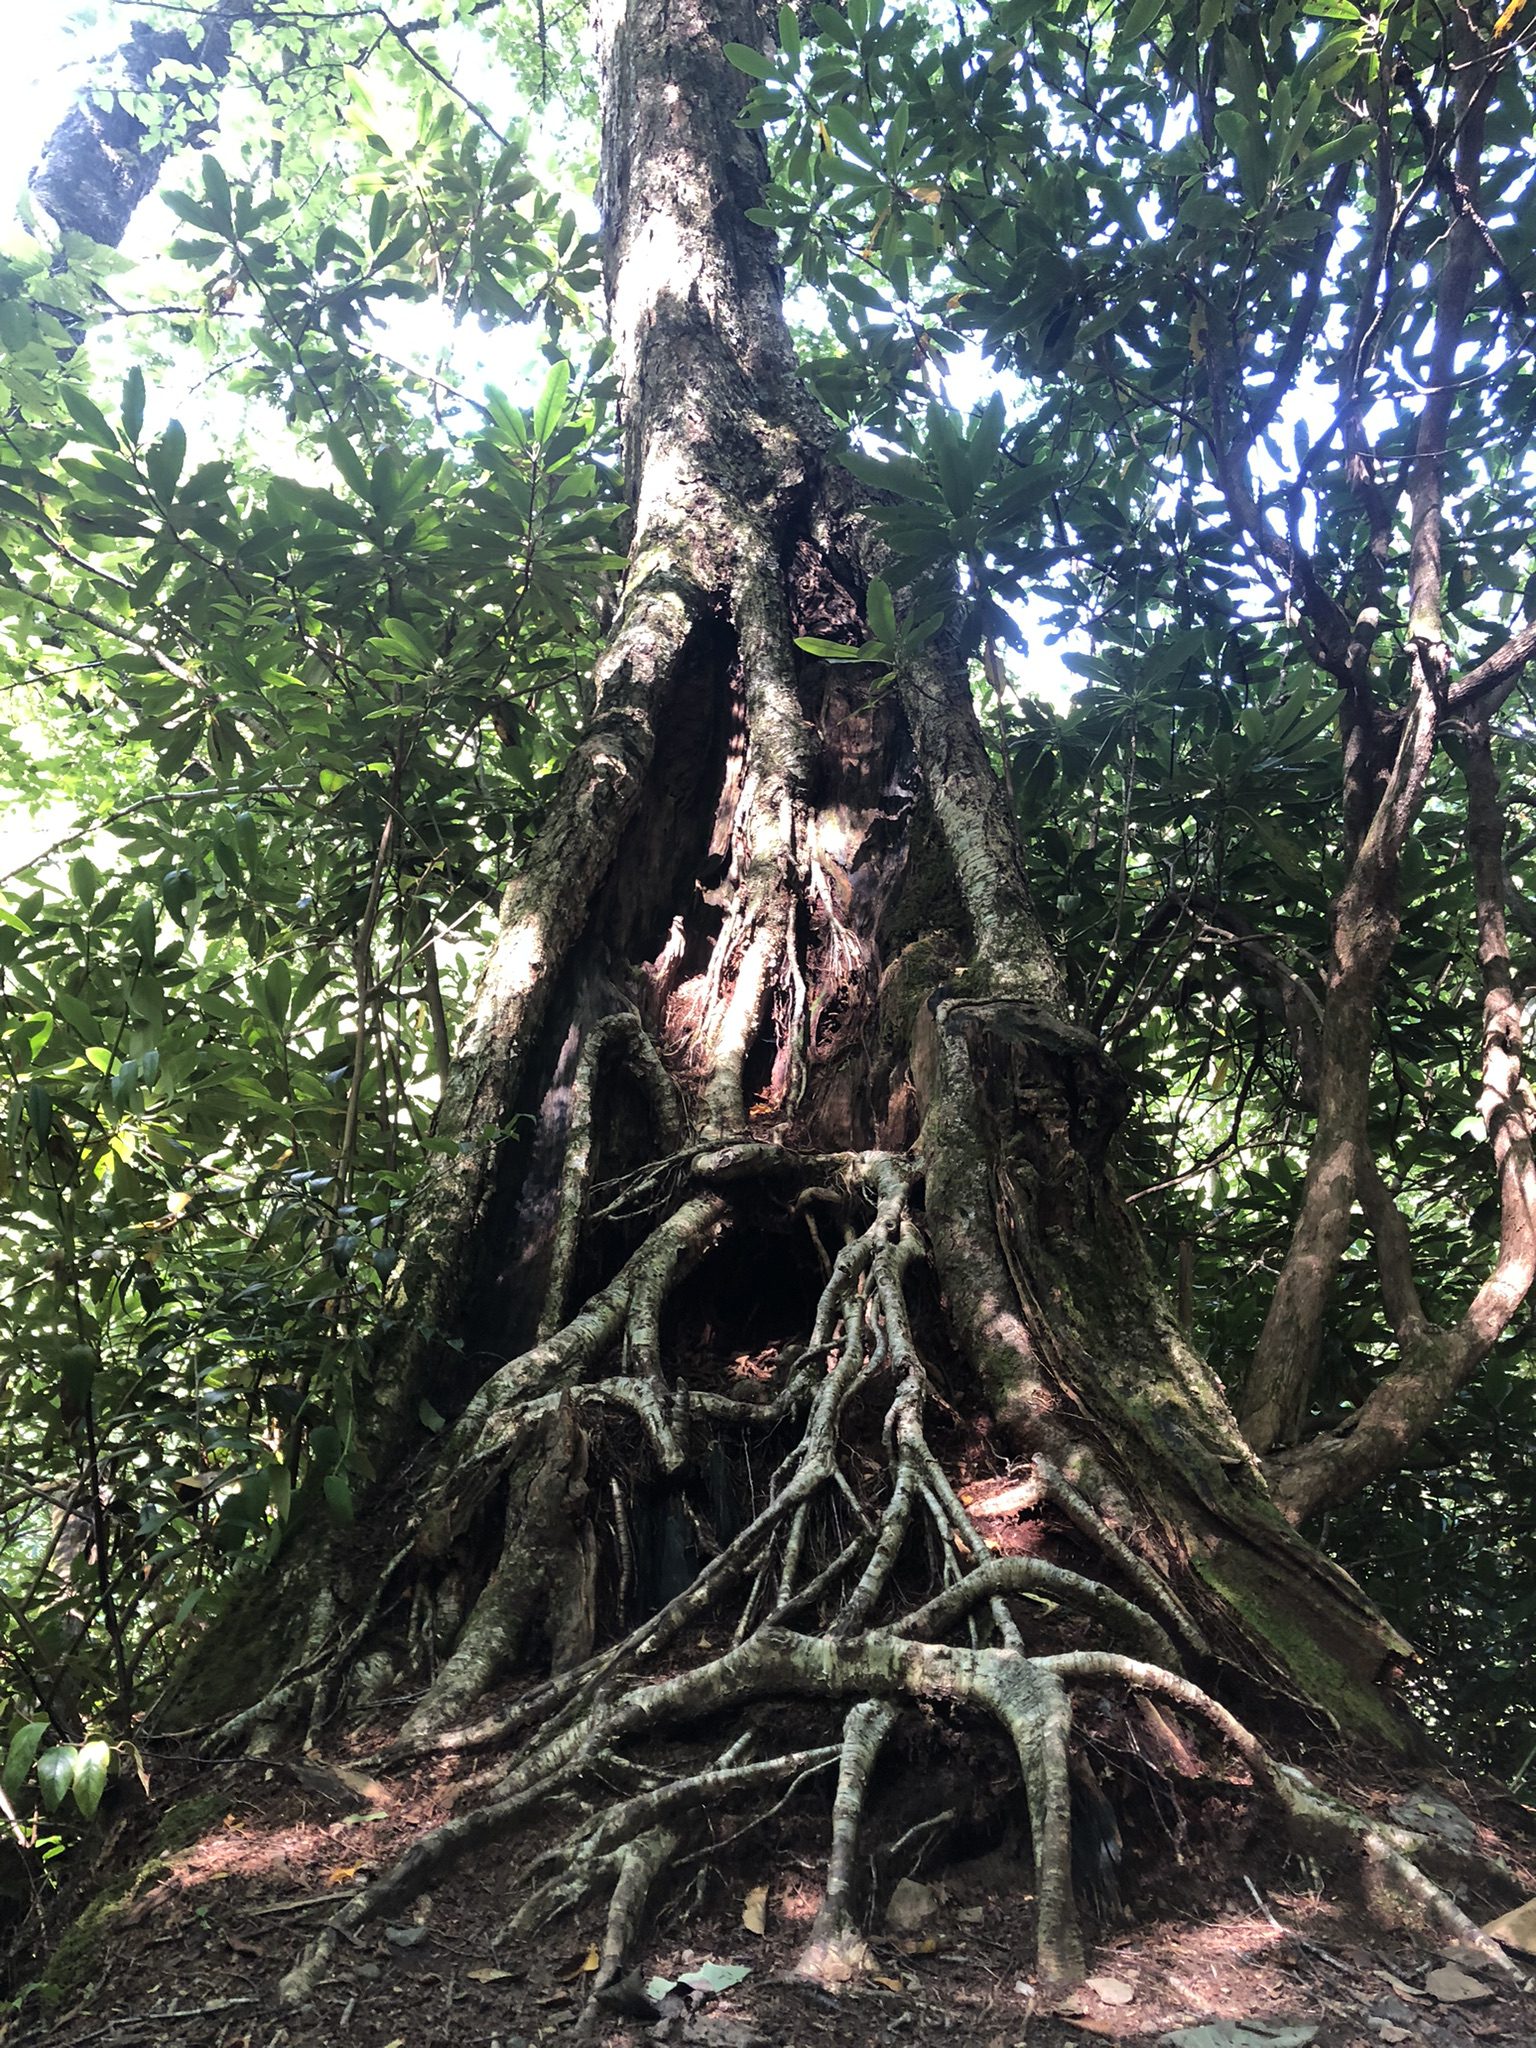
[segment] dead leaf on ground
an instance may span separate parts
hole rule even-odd
[[[1317,2025],[1288,2025],[1256,2019],[1220,2020],[1173,2031],[1158,2037],[1157,2048],[1306,2048],[1315,2041],[1319,2030]]]
[[[902,1981],[895,1977],[877,1974],[872,1979],[873,1983],[892,1992],[901,1993],[904,1989]]]
[[[1506,1945],[1536,1956],[1536,1898],[1532,1898],[1486,1924],[1483,1931]]]
[[[516,1976],[517,1972],[490,1966],[478,1966],[468,1970],[465,1975],[469,1981],[479,1984],[483,1984],[511,1979]]]
[[[688,1988],[703,1993],[717,1995],[739,1984],[751,1974],[750,1966],[713,1962],[708,1962],[695,1969],[681,1974],[677,1981]]]
[[[1134,2000],[1134,1986],[1127,1981],[1110,1976],[1093,1975],[1086,1978],[1085,1985],[1103,2003],[1114,2006],[1127,2006]]]
[[[1403,2027],[1389,2020],[1372,2019],[1369,2023],[1379,2039],[1390,2044],[1395,2044],[1410,2041],[1412,2037],[1409,2029]]]
[[[885,1920],[888,1927],[898,1932],[911,1932],[932,1916],[937,1907],[937,1896],[931,1886],[903,1877],[895,1886],[886,1910]]]
[[[985,1909],[980,1906],[972,1906],[959,1909],[958,1918],[961,1923],[969,1925],[977,1925],[983,1923],[985,1916]]]
[[[1446,1963],[1427,1973],[1424,1988],[1441,2003],[1460,2004],[1482,2003],[1493,1998],[1495,1994],[1489,1986],[1468,1974],[1453,1963]]]
[[[741,1917],[741,1923],[748,1933],[761,1937],[766,1934],[766,1909],[768,1890],[767,1885],[758,1885],[749,1890],[746,1896]]]
[[[796,1967],[796,1976],[819,1985],[824,1989],[834,1992],[871,1968],[873,1959],[867,1943],[861,1936],[851,1935],[812,1944]]]
[[[1406,1983],[1389,1971],[1378,1970],[1374,1973],[1389,1985],[1395,1995],[1408,2000],[1422,2001],[1426,1995],[1424,1991]]]

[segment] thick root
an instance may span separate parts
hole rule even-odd
[[[596,1987],[618,1985],[631,1960],[650,1893],[689,1835],[709,1840],[712,1814],[775,1787],[786,1800],[808,1779],[838,1764],[826,1894],[798,1972],[830,1988],[864,1966],[854,1881],[869,1789],[882,1747],[905,1701],[992,1720],[1016,1756],[1035,1860],[1038,1976],[1047,1993],[1079,1981],[1085,1957],[1071,1870],[1071,1693],[1080,1684],[1120,1686],[1202,1723],[1234,1752],[1300,1843],[1376,1873],[1378,1897],[1487,1952],[1489,1945],[1394,1839],[1281,1768],[1247,1729],[1180,1671],[1181,1653],[1204,1653],[1202,1631],[1161,1577],[1053,1462],[1037,1456],[1019,1491],[1018,1508],[1051,1509],[1121,1588],[1031,1554],[994,1556],[927,1439],[931,1385],[908,1311],[909,1276],[927,1256],[914,1203],[921,1179],[910,1161],[879,1153],[812,1157],[741,1140],[693,1154],[685,1165],[703,1191],[680,1201],[599,1295],[490,1381],[449,1437],[418,1547],[432,1554],[504,1482],[510,1489],[501,1562],[394,1754],[486,1746],[532,1732],[525,1754],[478,1785],[487,1802],[441,1825],[343,1907],[282,1986],[288,2003],[309,1997],[339,1938],[404,1903],[455,1855],[517,1827],[548,1801],[583,1798],[594,1816],[538,1861],[513,1925],[526,1930],[605,1891],[609,1900]],[[591,1655],[592,1519],[583,1513],[589,1418],[606,1408],[637,1419],[659,1474],[684,1467],[700,1420],[761,1439],[799,1425],[747,1524],[702,1564],[688,1585],[608,1648]],[[731,1226],[731,1194],[741,1183],[838,1200],[854,1221],[826,1271],[810,1334],[772,1398],[756,1403],[668,1383],[662,1360],[662,1305]],[[636,1766],[626,1748],[762,1699],[793,1697],[848,1708],[840,1742],[749,1761],[734,1746],[713,1768],[602,1800]],[[464,1727],[465,1707],[524,1642],[538,1602],[587,1616],[573,1648],[546,1617],[556,1675],[508,1711]],[[648,1684],[636,1672],[730,1596],[736,1597],[736,1643],[724,1654]],[[924,1529],[948,1584],[890,1619],[900,1563]],[[1030,1654],[1025,1631],[1041,1615],[1101,1634],[1114,1648]],[[877,1387],[884,1398],[884,1500],[870,1500],[872,1460],[850,1426]],[[554,1567],[585,1558],[579,1599]]]

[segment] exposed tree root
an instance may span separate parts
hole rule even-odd
[[[846,1980],[867,1958],[859,1930],[859,1844],[873,1773],[904,1701],[990,1719],[1008,1739],[1022,1781],[1036,1871],[1038,1973],[1046,1990],[1079,1980],[1085,1961],[1072,1873],[1071,1697],[1081,1685],[1120,1687],[1202,1724],[1234,1752],[1299,1844],[1329,1860],[1353,1859],[1378,1910],[1421,1918],[1493,1959],[1496,1952],[1413,1858],[1413,1840],[1329,1799],[1275,1761],[1250,1732],[1179,1667],[1206,1650],[1202,1630],[1162,1578],[1054,1462],[1037,1456],[1016,1492],[1019,1509],[1053,1513],[1102,1578],[1030,1553],[994,1556],[927,1436],[932,1381],[914,1333],[908,1290],[927,1253],[920,1225],[921,1172],[911,1159],[886,1153],[806,1154],[735,1140],[676,1162],[691,1181],[608,1286],[489,1381],[445,1441],[412,1547],[395,1554],[356,1625],[339,1632],[330,1607],[317,1608],[300,1668],[219,1733],[226,1744],[307,1707],[312,1731],[330,1710],[353,1657],[413,1550],[425,1584],[452,1540],[504,1492],[502,1554],[392,1754],[484,1746],[531,1734],[523,1754],[477,1784],[485,1801],[440,1825],[341,1909],[282,1987],[289,2002],[308,1997],[340,1939],[409,1901],[448,1860],[523,1823],[549,1801],[576,1802],[586,1817],[533,1866],[513,1924],[524,1929],[607,1894],[597,1988],[614,1983],[629,1966],[652,1889],[692,1836],[707,1845],[715,1815],[838,1766],[825,1898],[798,1969],[827,1986]],[[701,1425],[760,1445],[797,1427],[746,1525],[708,1554],[682,1589],[593,1655],[597,1539],[586,1479],[595,1426],[622,1414],[663,1478],[688,1469]],[[794,1202],[809,1188],[842,1210],[847,1231],[827,1270],[807,1342],[785,1362],[777,1389],[756,1402],[680,1383],[663,1369],[663,1304],[744,1218],[743,1191]],[[753,1757],[736,1740],[712,1768],[657,1781],[634,1746],[772,1697],[845,1707],[842,1740]],[[541,1628],[552,1677],[501,1717],[466,1718],[494,1674],[525,1652]],[[732,1648],[647,1683],[637,1667],[684,1638],[729,1596],[736,1623]],[[901,1595],[899,1577],[925,1549],[946,1582],[926,1599]],[[1073,1642],[1088,1629],[1106,1648],[1061,1648]]]
[[[768,1697],[856,1698],[840,1744],[714,1770],[652,1788],[616,1805],[541,1861],[567,1864],[540,1884],[518,1914],[522,1926],[575,1904],[604,1882],[612,1887],[601,1969],[604,1983],[620,1973],[631,1951],[645,1896],[677,1844],[684,1821],[718,1799],[840,1763],[826,1901],[800,1968],[824,1982],[844,1979],[860,1961],[852,1878],[859,1829],[873,1765],[902,1698],[941,1703],[990,1715],[1007,1733],[1018,1758],[1029,1807],[1037,1884],[1037,1955],[1042,1986],[1059,1989],[1080,1979],[1084,1960],[1070,1865],[1069,1693],[1077,1683],[1113,1681],[1166,1699],[1209,1725],[1247,1765],[1256,1791],[1278,1810],[1297,1846],[1336,1862],[1353,1859],[1390,1883],[1367,1885],[1367,1901],[1394,1921],[1420,1916],[1524,1982],[1455,1904],[1366,1816],[1324,1795],[1275,1761],[1248,1730],[1200,1688],[1167,1669],[1102,1651],[1026,1657],[1006,1646],[974,1649],[918,1640],[915,1614],[902,1624],[841,1641],[766,1628],[713,1661],[673,1678],[643,1684],[593,1711],[586,1724],[544,1740],[509,1773],[499,1800],[441,1825],[345,1906],[282,1985],[286,2001],[308,1997],[342,1936],[409,1901],[448,1859],[523,1822],[534,1808],[600,1773],[619,1745]]]

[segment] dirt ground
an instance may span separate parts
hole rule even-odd
[[[642,1969],[599,2008],[588,2000],[604,1903],[528,1936],[507,1933],[522,1871],[551,1837],[494,1845],[445,1874],[398,1925],[371,1926],[342,1948],[311,2004],[291,2013],[278,2004],[277,1982],[329,1911],[455,1805],[468,1769],[435,1767],[381,1783],[360,1770],[310,1761],[205,1764],[185,1756],[157,1764],[152,1803],[118,1818],[93,1874],[119,1895],[70,1936],[62,1900],[50,1954],[32,1964],[57,1980],[49,2003],[33,1993],[0,2026],[4,2048],[515,2048],[583,2040],[603,2048],[799,2048],[799,2044],[1036,2048],[1170,2042],[1170,2048],[1471,2048],[1476,2042],[1536,2044],[1536,1996],[1521,1996],[1481,1958],[1383,1934],[1280,1846],[1236,1786],[1138,1858],[1128,1840],[1123,1906],[1092,1921],[1089,1983],[1052,2008],[1035,1993],[1030,1870],[1012,1841],[946,1865],[900,1857],[877,1864],[868,1968],[836,1996],[792,1976],[819,1902],[825,1832],[815,1813],[752,1827],[722,1819],[710,1850],[680,1861],[648,1935]],[[1386,1797],[1452,1802],[1487,1839],[1536,1841],[1536,1815],[1457,1781],[1417,1781]],[[1536,1871],[1518,1868],[1526,1896],[1536,1891]]]

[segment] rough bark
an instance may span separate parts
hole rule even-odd
[[[267,1689],[209,1739],[265,1740],[411,1678],[420,1697],[395,1754],[524,1742],[489,1803],[436,1830],[346,1907],[286,1988],[302,1999],[340,1936],[417,1891],[443,1859],[522,1822],[540,1802],[648,1733],[779,1695],[849,1710],[841,1739],[748,1765],[731,1748],[716,1768],[623,1801],[559,1850],[537,1910],[609,1890],[599,1987],[619,1973],[652,1887],[704,1803],[838,1763],[831,1889],[809,1968],[846,1944],[863,1795],[891,1714],[918,1700],[994,1721],[1016,1752],[1037,1867],[1041,1972],[1070,1980],[1083,1962],[1067,1842],[1072,1689],[1094,1683],[1155,1696],[1219,1734],[1295,1828],[1355,1839],[1301,1794],[1210,1690],[1228,1686],[1272,1716],[1281,1703],[1390,1743],[1408,1739],[1381,1681],[1403,1645],[1353,1585],[1286,1522],[1219,1389],[1165,1304],[1112,1167],[1127,1092],[1095,1037],[1069,1017],[958,660],[942,645],[890,685],[798,652],[797,635],[857,637],[878,544],[794,371],[771,239],[748,220],[764,168],[723,43],[761,44],[766,18],[747,0],[611,0],[601,16],[605,254],[635,518],[632,559],[589,730],[514,886],[444,1096],[436,1154],[396,1296],[403,1337],[377,1377],[367,1428],[388,1565],[307,1551],[278,1586],[280,1652]],[[251,1616],[238,1598],[199,1658],[217,1673]],[[423,1393],[455,1419],[429,1452],[412,1443]],[[536,1668],[548,1679],[499,1709],[485,1695],[506,1671]],[[331,1604],[298,1615],[295,1589],[325,1571]],[[720,1657],[696,1642],[705,1617],[737,1635]]]
[[[31,193],[63,230],[115,248],[122,240],[136,207],[154,186],[171,151],[200,138],[197,132],[152,141],[147,126],[123,104],[122,92],[159,91],[165,103],[164,127],[187,98],[185,87],[169,89],[157,73],[163,64],[198,65],[218,84],[229,64],[232,26],[250,14],[244,0],[228,0],[210,10],[195,38],[179,28],[157,29],[135,22],[116,56],[115,75],[97,81],[92,95],[78,98],[46,142],[29,180]]]

